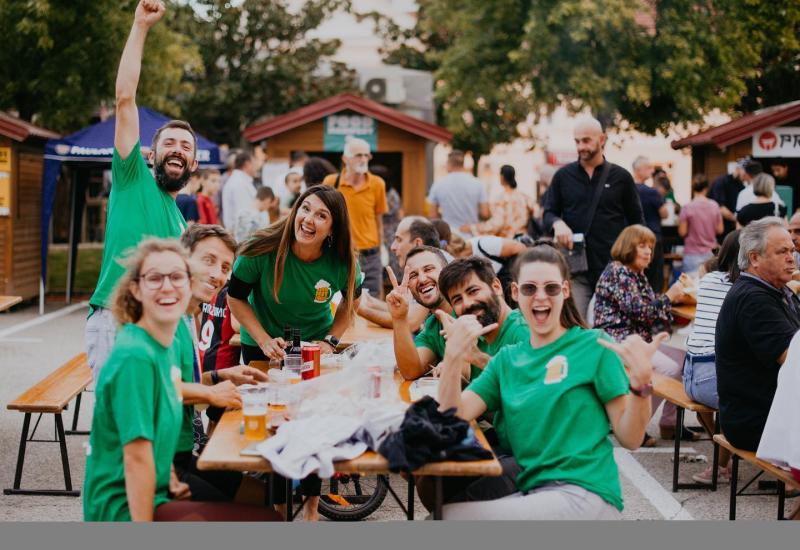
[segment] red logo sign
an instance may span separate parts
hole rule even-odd
[[[758,140],[760,146],[763,150],[767,151],[771,150],[777,146],[778,139],[776,134],[771,131],[764,131],[760,136]]]

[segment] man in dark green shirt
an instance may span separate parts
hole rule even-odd
[[[394,346],[397,365],[405,379],[415,379],[424,375],[444,357],[446,339],[442,332],[445,328],[441,320],[465,314],[478,314],[489,321],[485,324],[498,323],[498,328],[487,334],[480,340],[472,358],[470,371],[463,374],[467,380],[477,377],[490,358],[505,344],[513,344],[529,338],[528,327],[518,310],[512,310],[504,300],[502,286],[488,263],[478,258],[460,259],[448,264],[441,251],[431,247],[417,247],[408,252],[403,280],[398,285],[393,273],[390,277],[395,287],[386,300],[393,318]],[[414,338],[406,320],[408,307],[407,290],[415,300],[433,313],[439,310],[446,315],[430,315],[419,334]],[[446,276],[447,291],[452,295],[448,297],[440,285],[442,276]]]

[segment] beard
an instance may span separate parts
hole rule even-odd
[[[479,323],[484,327],[498,322],[501,312],[501,304],[498,296],[492,295],[487,302],[478,302],[470,306],[467,310],[463,311],[462,315],[469,314],[475,314]]]
[[[165,155],[160,162],[155,164],[155,179],[159,187],[168,193],[180,191],[187,183],[191,175],[189,168],[189,164],[181,157],[177,155]],[[173,177],[167,174],[165,167],[167,161],[172,157],[181,158],[185,165],[179,176]]]

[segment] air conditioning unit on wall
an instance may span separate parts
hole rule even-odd
[[[398,75],[361,74],[360,77],[362,89],[368,98],[382,103],[396,105],[403,104],[406,100],[406,90],[404,85],[402,76]]]

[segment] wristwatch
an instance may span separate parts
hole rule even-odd
[[[636,388],[629,384],[629,390],[635,395],[639,397],[646,397],[650,396],[653,392],[653,386],[652,382],[648,382],[648,383],[639,388]]]
[[[325,342],[335,349],[338,345],[339,345],[340,341],[337,337],[334,336],[329,334],[324,337],[323,340]]]

